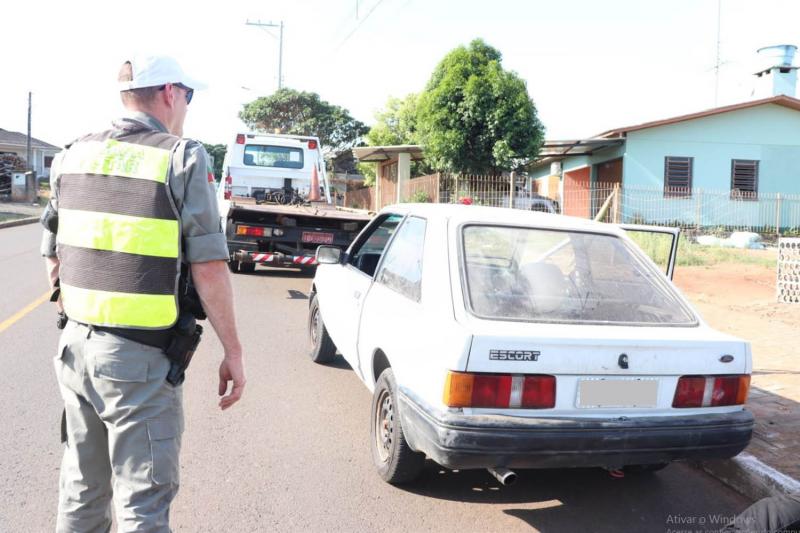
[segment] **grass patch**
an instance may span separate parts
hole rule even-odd
[[[23,218],[27,218],[25,217],[27,216],[14,213],[4,213],[0,212],[0,223],[7,222],[20,219]]]
[[[680,236],[677,254],[677,266],[711,266],[724,263],[730,264],[756,265],[774,268],[777,261],[777,251],[773,249],[761,250],[755,250],[704,246],[690,241],[684,236]],[[670,254],[671,239],[668,235],[639,232],[629,232],[628,234],[656,264],[665,268]]]

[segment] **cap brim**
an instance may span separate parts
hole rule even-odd
[[[184,85],[194,90],[204,90],[208,88],[207,84],[191,78],[187,76],[180,82]]]

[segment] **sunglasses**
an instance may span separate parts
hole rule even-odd
[[[180,83],[175,83],[171,84],[182,89],[185,91],[186,102],[188,106],[191,102],[193,97],[194,89],[188,87]],[[158,88],[160,91],[165,89],[167,85],[164,85]]]

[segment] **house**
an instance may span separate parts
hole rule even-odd
[[[53,158],[61,149],[61,148],[32,137],[31,140],[32,162],[32,166],[38,177],[48,177]],[[7,154],[12,154],[25,159],[27,154],[27,134],[5,130],[0,127],[0,155]]]
[[[609,190],[617,188],[623,191],[621,207],[622,219],[658,223],[674,222],[682,225],[767,227],[800,225],[788,201],[800,202],[800,100],[794,97],[797,67],[791,66],[795,46],[783,45],[766,49],[783,53],[782,62],[756,73],[757,89],[763,96],[754,100],[626,127],[616,128],[587,139],[546,142],[537,161],[528,171],[536,182],[546,184],[542,193],[563,200],[564,214],[584,217],[593,216]]]

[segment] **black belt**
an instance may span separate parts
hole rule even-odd
[[[172,329],[160,330],[146,330],[95,326],[83,324],[93,330],[105,332],[136,342],[165,350],[169,347],[174,333]]]

